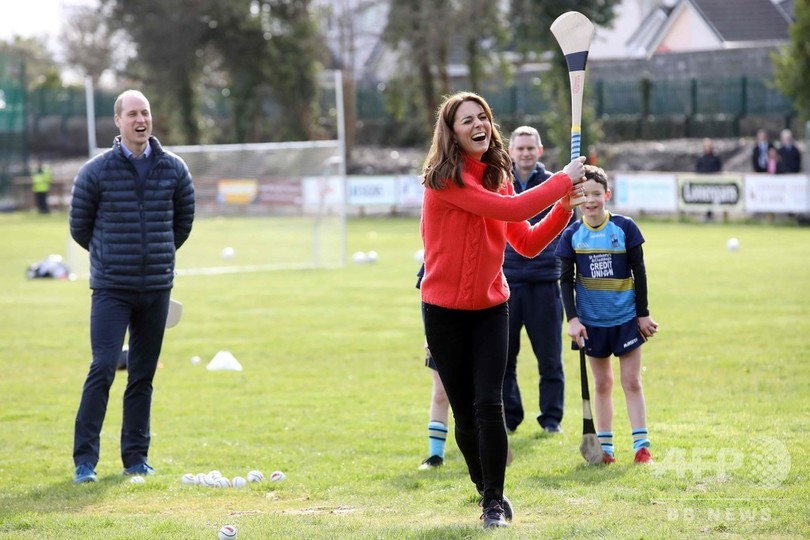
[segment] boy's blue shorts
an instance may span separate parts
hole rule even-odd
[[[585,349],[586,355],[597,358],[604,358],[613,355],[620,357],[627,354],[641,345],[645,340],[639,331],[637,319],[633,318],[627,322],[617,326],[609,327],[596,327],[586,325],[588,338]]]

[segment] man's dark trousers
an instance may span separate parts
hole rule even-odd
[[[511,286],[511,294],[508,302],[509,312],[509,348],[503,394],[506,425],[510,431],[514,431],[525,417],[517,380],[517,359],[520,347],[520,332],[524,325],[538,363],[539,379],[538,385],[540,414],[537,419],[541,426],[559,425],[563,417],[564,401],[564,373],[561,359],[562,347],[562,325],[563,311],[559,283],[555,281],[522,284],[518,286]]]

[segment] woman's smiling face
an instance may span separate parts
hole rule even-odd
[[[475,101],[467,100],[460,105],[456,111],[453,123],[453,132],[461,150],[466,154],[479,161],[484,153],[489,149],[491,136],[492,124],[483,107]]]

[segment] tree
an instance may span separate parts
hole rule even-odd
[[[160,111],[168,116],[168,124],[179,126],[177,139],[189,143],[200,143],[202,138],[216,141],[221,130],[214,122],[203,131],[200,103],[204,96],[229,97],[227,108],[232,115],[233,136],[240,142],[269,135],[272,139],[311,138],[318,131],[312,109],[318,93],[316,77],[322,52],[309,11],[309,0],[142,0],[135,2],[124,0],[101,0],[102,5],[110,7],[110,21],[116,21],[119,28],[127,32],[136,50],[136,55],[127,66],[127,75],[151,88],[159,89],[154,98]],[[281,118],[269,126],[265,109],[271,95]],[[205,84],[220,85],[216,89]]]
[[[28,90],[33,90],[41,88],[62,88],[62,83],[58,64],[48,50],[45,42],[40,38],[26,38],[15,36],[8,42],[0,42],[0,55],[6,56],[9,60],[9,71],[14,71],[15,78],[25,74],[25,83]],[[24,69],[24,74],[17,73],[17,69]]]
[[[433,125],[435,112],[439,105],[440,96],[449,92],[449,78],[447,74],[451,33],[448,28],[452,20],[452,6],[450,0],[437,0],[426,2],[419,0],[395,0],[390,3],[389,15],[384,35],[386,43],[399,52],[401,71],[391,82],[390,86],[413,81],[421,103],[421,114],[425,120],[426,131]],[[407,109],[401,109],[394,113],[399,119],[407,113]],[[411,101],[399,95],[398,102],[401,106]]]
[[[401,69],[389,86],[397,89],[390,93],[399,107],[413,103],[419,115],[425,118],[423,131],[427,132],[432,127],[441,96],[451,92],[452,86],[448,69],[452,60],[467,66],[465,88],[480,93],[486,80],[492,76],[492,66],[504,67],[502,50],[507,42],[507,33],[499,3],[491,0],[471,0],[464,2],[449,0],[436,0],[429,2],[417,0],[399,0],[391,2],[385,34],[386,43],[399,51]],[[414,102],[407,99],[410,92],[419,95],[420,99]],[[409,108],[397,111],[400,116],[407,115]]]
[[[124,38],[121,32],[111,28],[103,11],[95,7],[82,5],[73,8],[62,28],[60,38],[65,48],[65,63],[69,66],[76,68],[92,80],[94,87],[98,87],[98,81],[104,73],[115,65],[115,57],[118,50],[122,49],[122,42]]]
[[[571,9],[571,2],[567,0],[511,0],[511,15],[512,27],[515,38],[515,49],[524,59],[539,60],[538,56],[550,56],[551,61],[549,70],[541,76],[541,91],[551,105],[547,113],[543,115],[546,126],[544,141],[561,148],[568,148],[570,120],[570,93],[567,66],[559,46],[549,29],[556,17]],[[609,26],[615,17],[614,8],[621,0],[582,0],[576,3],[576,10],[584,14],[597,26]],[[601,132],[592,107],[588,102],[586,91],[583,107],[583,143],[592,144],[596,142]],[[540,55],[535,51],[543,51]]]
[[[774,82],[777,88],[786,96],[792,99],[801,120],[810,120],[810,94],[808,90],[810,86],[810,43],[807,38],[810,32],[810,0],[795,0],[795,19],[790,28],[791,42],[773,57],[775,67]]]

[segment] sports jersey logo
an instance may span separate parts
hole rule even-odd
[[[619,242],[618,235],[614,233],[612,233],[610,239],[612,248],[618,248],[619,246]]]

